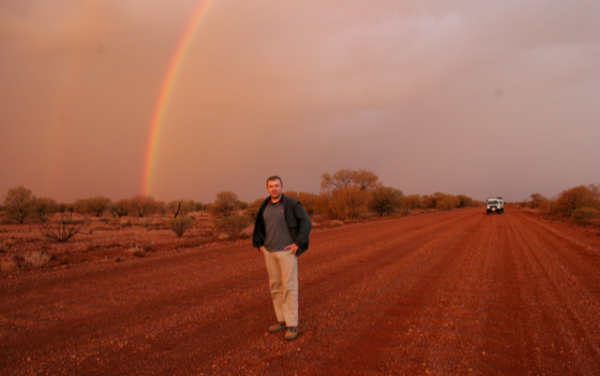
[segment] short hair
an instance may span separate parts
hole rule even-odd
[[[283,185],[282,180],[279,176],[273,175],[275,176],[271,176],[267,179],[266,184],[268,187],[268,182],[271,181],[279,180],[282,187]]]

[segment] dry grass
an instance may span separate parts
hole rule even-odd
[[[45,265],[47,264],[51,257],[51,256],[45,253],[36,251],[28,254],[24,256],[24,260],[30,265],[34,268],[41,268]]]
[[[144,257],[146,254],[145,250],[142,248],[140,248],[136,245],[135,247],[129,248],[129,249],[125,251],[128,255],[136,257]]]

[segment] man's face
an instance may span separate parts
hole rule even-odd
[[[277,180],[268,181],[267,184],[267,188],[271,197],[273,200],[277,200],[281,197],[281,193],[282,185],[279,179],[275,179]]]

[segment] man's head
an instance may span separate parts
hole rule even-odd
[[[266,185],[267,183],[267,188],[271,197],[272,201],[278,201],[281,197],[281,190],[283,186],[281,178],[278,176],[272,176],[267,179]]]

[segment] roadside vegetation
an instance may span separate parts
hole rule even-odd
[[[213,202],[204,203],[182,198],[168,202],[160,201],[149,195],[138,195],[113,201],[109,197],[97,196],[78,199],[71,203],[62,203],[48,197],[37,197],[27,187],[19,186],[8,190],[0,207],[0,269],[3,275],[23,269],[35,269],[60,266],[64,267],[102,257],[104,261],[125,262],[147,256],[158,250],[175,250],[208,247],[217,242],[237,241],[250,238],[258,211],[267,194],[249,203],[241,200],[235,192],[225,190],[216,194]],[[336,172],[322,174],[320,193],[284,190],[285,195],[299,200],[312,219],[314,228],[335,227],[351,223],[473,206],[480,203],[466,196],[436,192],[430,195],[405,194],[401,189],[385,185],[373,171],[341,169]],[[575,214],[583,221],[595,214],[588,211]]]
[[[586,226],[600,226],[600,185],[581,185],[561,191],[555,198],[548,198],[538,193],[530,194],[530,200],[518,204],[523,208],[527,208],[532,209],[541,214],[553,218],[563,220],[567,220],[577,225]]]

